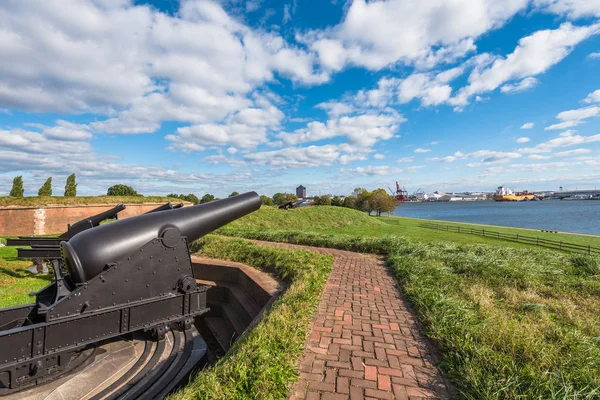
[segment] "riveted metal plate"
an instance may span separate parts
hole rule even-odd
[[[46,333],[46,352],[54,352],[62,350],[66,347],[70,347],[91,342],[119,333],[121,321],[121,314],[119,310],[95,315],[65,322],[48,325]]]

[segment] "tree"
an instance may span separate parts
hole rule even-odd
[[[192,203],[195,205],[200,203],[201,202],[199,198],[195,195],[191,193],[187,195],[183,197],[183,199]]]
[[[200,203],[207,203],[215,200],[215,196],[212,195],[207,193],[201,198]]]
[[[298,200],[298,198],[295,194],[285,193],[276,193],[273,197],[273,201],[278,205],[286,204],[286,203],[290,202],[294,202]]]
[[[24,193],[23,181],[22,176],[18,176],[13,179],[13,185],[9,195],[12,197],[22,198]]]
[[[38,191],[38,196],[52,196],[52,177],[49,177],[41,187]]]
[[[268,206],[274,206],[275,204],[273,200],[269,197],[265,195],[261,195],[260,197],[263,205]]]
[[[64,196],[67,197],[75,197],[77,192],[77,189],[76,176],[74,172],[73,174],[69,175],[66,181]]]
[[[344,199],[343,203],[343,207],[348,208],[355,208],[355,204],[356,198],[353,196],[346,196]]]
[[[107,192],[107,196],[142,196],[136,192],[131,186],[129,186],[122,184],[116,184],[108,188]]]
[[[236,191],[232,192],[229,196],[229,197],[233,197],[239,195],[239,192]]]
[[[323,196],[314,196],[313,200],[313,204],[316,205],[331,205],[331,199],[329,196],[325,195]]]
[[[383,189],[380,188],[372,192],[370,198],[369,197],[370,208],[376,212],[378,216],[381,216],[381,213],[386,212],[390,212],[394,210],[397,204],[396,200],[391,196]]]
[[[334,195],[331,200],[331,204],[332,206],[336,206],[340,207],[343,205],[343,201],[339,196],[335,195]]]
[[[372,208],[370,209],[369,201],[370,193],[366,189],[362,188],[355,188],[353,192],[353,196],[355,197],[354,208],[360,210],[370,213],[374,210]]]

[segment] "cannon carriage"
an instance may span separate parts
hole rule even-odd
[[[159,341],[145,359],[146,366],[138,370],[136,384],[129,383],[109,393],[100,393],[98,398],[137,398],[152,394],[151,398],[168,392],[196,366],[206,352],[206,345],[193,324],[195,318],[209,311],[206,302],[208,286],[196,284],[187,244],[228,223],[260,208],[261,200],[257,193],[251,192],[226,199],[190,207],[164,209],[81,231],[60,243],[60,260],[63,267],[57,268],[56,280],[37,293],[35,304],[0,310],[0,394],[10,394],[23,389],[59,378],[69,372],[81,368],[92,358],[97,344],[132,336],[147,335]],[[172,362],[161,362],[162,373],[151,367],[160,360],[160,339],[170,334],[175,352],[166,358]]]

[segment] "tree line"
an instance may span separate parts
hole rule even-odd
[[[77,193],[76,175],[73,173],[67,177],[64,190],[64,197],[75,197]],[[22,176],[18,176],[13,179],[12,187],[9,196],[13,197],[20,198],[24,197],[24,185],[23,181]],[[52,177],[48,177],[44,184],[39,188],[38,192],[38,196],[53,196],[52,181]]]
[[[381,188],[370,192],[363,188],[355,188],[351,195],[343,197],[337,196],[313,196],[313,206],[335,206],[356,209],[366,212],[370,215],[374,212],[378,215],[387,212],[392,212],[398,204],[396,199]],[[279,206],[291,202],[299,200],[295,194],[278,192],[271,197],[264,195],[259,196],[265,206]],[[206,203],[219,199],[213,195],[208,193],[199,198],[194,193],[184,194],[171,193],[166,196],[198,204]],[[122,184],[115,184],[107,189],[107,196],[143,196],[130,186]],[[77,193],[76,175],[73,173],[67,177],[64,193],[64,197],[75,197]],[[24,194],[24,188],[22,176],[16,176],[13,181],[10,197],[22,198]],[[52,185],[52,177],[48,177],[38,191],[38,196],[52,196],[53,192]],[[239,195],[238,191],[234,191],[228,197]]]

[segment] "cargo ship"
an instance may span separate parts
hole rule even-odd
[[[492,198],[496,201],[527,201],[535,199],[535,195],[526,191],[520,192],[513,192],[511,189],[500,186],[495,193]]]

